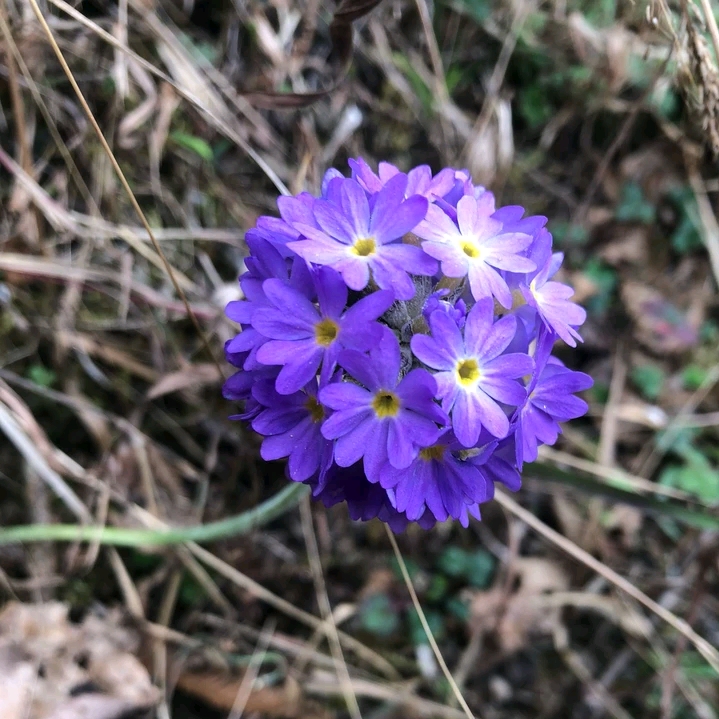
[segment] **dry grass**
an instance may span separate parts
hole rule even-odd
[[[459,680],[460,712],[411,626],[411,603],[399,574],[389,572],[392,550],[379,527],[352,525],[341,507],[329,512],[308,505],[249,535],[203,547],[190,543],[163,549],[121,550],[101,545],[0,546],[0,587],[23,602],[62,599],[78,610],[121,603],[147,638],[142,657],[163,697],[153,712],[158,717],[238,716],[242,707],[265,716],[442,717],[716,717],[719,626],[718,523],[695,529],[660,511],[671,504],[712,519],[719,499],[697,491],[691,473],[713,482],[718,405],[716,332],[719,259],[714,154],[719,151],[719,32],[709,2],[643,6],[606,2],[389,2],[343,3],[338,11],[321,3],[201,3],[147,0],[83,2],[0,0],[0,435],[0,526],[65,521],[133,528],[183,527],[217,520],[253,507],[283,486],[282,468],[261,462],[252,433],[225,419],[232,410],[219,396],[222,345],[235,331],[221,311],[238,293],[245,233],[259,214],[274,214],[277,193],[317,191],[324,170],[359,154],[372,162],[466,166],[502,200],[549,216],[571,280],[590,309],[584,348],[565,359],[596,377],[591,419],[568,428],[561,447],[543,453],[543,472],[527,468],[527,491],[488,507],[481,526],[408,533],[399,541],[427,618],[437,620],[439,663]],[[474,551],[480,545],[497,557],[493,584],[483,595],[440,567],[448,547]],[[368,630],[368,609],[380,596],[401,625],[385,635]],[[538,566],[550,566],[557,581],[534,593],[512,582]],[[442,581],[453,598],[475,608],[473,618],[455,616],[431,592]],[[601,489],[620,489],[653,514],[605,499]],[[610,583],[645,605],[646,615],[612,597]],[[658,369],[664,384],[654,393],[635,370]],[[533,478],[542,475],[589,488],[590,496]],[[682,246],[679,228],[686,219],[699,244]],[[682,484],[670,484],[666,468],[687,467]],[[688,367],[701,370],[699,381],[684,382]],[[189,694],[206,702],[197,712],[188,707]],[[566,564],[563,551],[585,564]]]

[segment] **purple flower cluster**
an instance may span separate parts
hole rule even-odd
[[[351,178],[331,169],[325,176],[319,199],[307,193],[278,200],[280,218],[261,217],[245,237],[250,253],[240,283],[245,299],[230,303],[225,311],[243,330],[225,345],[227,360],[239,370],[224,384],[226,398],[244,401],[243,418],[263,437],[261,456],[267,460],[286,458],[289,479],[306,483],[326,506],[346,501],[353,519],[380,518],[397,532],[413,521],[426,528],[452,517],[466,526],[470,515],[479,518],[479,505],[493,497],[495,482],[518,490],[522,464],[536,460],[539,445],[556,443],[561,423],[585,414],[588,405],[574,394],[592,385],[589,375],[567,369],[551,352],[557,338],[575,348],[586,312],[570,300],[573,289],[552,279],[562,263],[562,253],[553,253],[545,217],[525,216],[521,206],[496,208],[493,193],[473,184],[467,171],[446,169],[435,175],[425,165],[404,173],[382,162],[376,175],[362,159],[350,161]]]

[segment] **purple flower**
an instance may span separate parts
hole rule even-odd
[[[460,298],[453,304],[450,300],[442,299],[450,294],[448,289],[441,289],[431,294],[425,301],[422,311],[423,316],[426,322],[429,323],[429,319],[434,311],[439,310],[444,312],[452,318],[460,329],[464,327],[467,311],[466,303]]]
[[[349,291],[339,274],[330,268],[321,267],[315,273],[319,310],[303,294],[278,279],[268,279],[262,284],[269,304],[258,309],[252,315],[252,327],[269,340],[257,350],[257,359],[264,365],[284,365],[277,378],[276,389],[280,394],[290,394],[297,391],[313,378],[322,364],[322,378],[326,381],[334,369],[338,353],[342,348],[367,349],[382,337],[382,328],[375,320],[387,310],[394,298],[391,291],[379,291],[365,297],[345,311]]]
[[[261,239],[272,244],[282,257],[290,257],[294,254],[287,246],[288,242],[299,239],[299,234],[293,227],[294,223],[303,223],[314,224],[312,209],[315,198],[305,191],[294,197],[280,196],[277,203],[281,217],[261,216],[257,219],[256,227],[246,232],[245,240]]]
[[[386,329],[382,341],[366,355],[350,349],[339,354],[339,364],[363,386],[349,382],[334,383],[320,391],[320,402],[336,411],[323,425],[322,432],[326,438],[336,440],[335,460],[338,465],[348,467],[363,457],[366,476],[372,482],[378,482],[381,467],[388,462],[394,467],[400,469],[408,467],[421,449],[434,443],[439,433],[436,423],[445,424],[447,420],[445,413],[435,404],[436,382],[426,370],[414,369],[398,382],[400,367],[400,348],[396,337]]]
[[[320,430],[321,424],[325,417],[325,410],[317,400],[317,381],[313,379],[303,390],[289,395],[281,395],[274,389],[272,381],[260,381],[255,384],[252,391],[253,398],[262,408],[252,421],[252,426],[255,431],[265,436],[260,451],[263,460],[273,460],[288,457],[288,473],[292,480],[302,482],[316,475],[321,482],[332,463],[332,443],[325,439]]]
[[[225,310],[227,317],[240,324],[244,331],[227,343],[225,350],[233,365],[249,370],[261,368],[256,359],[257,351],[268,340],[252,326],[254,314],[258,309],[270,304],[263,289],[263,284],[266,279],[271,278],[288,282],[290,286],[309,300],[313,300],[315,296],[314,282],[307,264],[303,259],[296,256],[292,260],[283,258],[275,246],[259,236],[247,238],[248,246],[253,254],[246,261],[247,272],[240,278],[240,284],[247,299],[229,302]]]
[[[521,287],[522,292],[528,304],[536,309],[542,320],[548,328],[552,330],[571,347],[576,347],[576,340],[582,341],[581,337],[575,328],[583,324],[586,318],[586,311],[580,306],[568,300],[575,292],[570,286],[549,280],[556,272],[563,260],[563,253],[555,253],[549,257],[529,284]]]
[[[467,527],[469,515],[479,518],[478,504],[492,498],[492,487],[478,465],[459,460],[456,453],[463,449],[449,429],[431,446],[421,449],[416,459],[406,469],[396,469],[387,463],[380,472],[380,485],[391,488],[390,495],[397,510],[405,513],[409,521],[418,520],[428,510],[438,522],[451,518],[458,519],[463,526]]]
[[[449,168],[445,168],[436,175],[432,175],[431,168],[427,165],[422,165],[414,168],[407,173],[407,184],[405,192],[405,197],[420,195],[431,201],[444,196],[455,186],[455,171]],[[352,169],[352,176],[369,194],[379,192],[386,183],[400,173],[399,169],[390,163],[380,162],[378,168],[378,174],[374,173],[369,166],[361,157],[356,160],[350,159],[349,164]]]
[[[505,437],[509,430],[509,421],[499,402],[515,406],[521,404],[526,396],[525,388],[515,379],[531,372],[533,364],[530,356],[519,353],[501,355],[515,336],[516,320],[511,314],[494,323],[492,301],[487,298],[476,303],[467,316],[463,336],[453,319],[442,311],[435,311],[430,318],[431,336],[415,335],[411,342],[411,350],[423,363],[438,371],[435,375],[443,409],[452,414],[452,422],[456,436],[465,447],[475,447],[483,426],[495,437]]]
[[[414,231],[423,240],[422,247],[427,254],[441,261],[441,271],[448,277],[468,277],[472,295],[476,301],[486,297],[495,297],[506,309],[512,306],[512,297],[508,285],[498,271],[529,272],[537,268],[535,263],[519,254],[531,244],[532,236],[519,232],[503,232],[502,223],[490,217],[494,209],[494,203],[488,206],[481,195],[477,198],[469,195],[462,196],[457,205],[457,224],[437,205],[430,205],[426,218]]]
[[[521,469],[524,462],[534,462],[537,458],[539,444],[553,445],[561,432],[559,423],[580,417],[587,412],[588,404],[573,393],[589,389],[593,384],[593,380],[587,374],[570,370],[562,365],[557,359],[548,356],[556,336],[550,333],[543,333],[537,344],[536,362],[538,367],[528,388],[528,394],[525,402],[516,414],[516,465]]]
[[[320,229],[303,223],[293,225],[306,239],[290,242],[288,246],[307,261],[321,265],[328,265],[339,272],[349,288],[358,291],[364,289],[370,281],[370,274],[380,288],[393,290],[397,299],[406,300],[414,295],[414,286],[408,273],[419,275],[434,275],[438,264],[419,248],[396,241],[412,230],[425,216],[428,204],[425,198],[419,196],[403,199],[408,177],[401,174],[394,177],[373,197],[371,206],[366,193],[355,180],[337,178],[329,182],[328,196],[336,196],[337,201],[317,200],[314,205],[314,218]]]
[[[313,496],[329,508],[341,502],[347,502],[349,516],[355,521],[367,521],[376,518],[388,524],[394,533],[403,532],[409,523],[406,514],[398,511],[392,504],[386,490],[378,484],[369,483],[365,475],[362,463],[359,462],[349,467],[332,466],[322,484],[316,484],[312,481],[308,482],[313,487]],[[423,529],[430,529],[435,523],[435,519],[428,510],[416,520]]]
[[[560,423],[586,413],[588,404],[574,394],[592,385],[589,376],[568,369],[550,354],[558,338],[575,347],[586,312],[570,300],[571,289],[552,279],[564,258],[553,250],[545,216],[525,216],[522,206],[495,207],[495,195],[473,182],[469,171],[447,168],[435,175],[425,164],[404,173],[390,163],[380,163],[376,173],[361,159],[351,160],[352,177],[348,179],[333,167],[325,173],[319,198],[306,193],[278,199],[279,218],[263,217],[245,234],[249,254],[240,284],[245,300],[228,304],[226,314],[242,331],[225,345],[226,361],[238,369],[222,386],[225,398],[243,403],[242,412],[231,419],[244,419],[263,436],[261,456],[268,460],[287,458],[287,477],[307,484],[326,507],[345,501],[352,519],[379,519],[398,532],[415,520],[424,529],[451,518],[467,526],[470,515],[480,519],[480,505],[493,497],[497,481],[514,492],[520,487],[522,462],[536,460],[539,444],[553,444],[561,431]]]

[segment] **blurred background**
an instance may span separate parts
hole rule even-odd
[[[409,529],[398,540],[433,634],[475,717],[712,719],[719,712],[719,525],[719,352],[717,195],[719,191],[719,33],[711,0],[675,3],[614,0],[390,0],[341,3],[356,14],[353,51],[332,3],[318,0],[0,0],[0,715],[5,719],[213,719],[227,716],[378,719],[464,716],[437,666],[382,525],[352,523],[344,507],[301,506],[239,537],[230,532],[203,548],[189,542],[154,548],[125,532],[124,547],[105,541],[8,543],[8,526],[65,523],[154,530],[213,522],[249,510],[286,487],[282,464],[261,462],[256,435],[228,417],[239,409],[221,398],[222,346],[238,329],[223,316],[225,303],[240,296],[236,278],[243,269],[244,234],[261,214],[275,215],[279,192],[318,191],[324,170],[361,155],[370,163],[466,167],[498,200],[548,217],[556,248],[566,254],[563,275],[589,313],[578,350],[558,353],[568,365],[593,375],[589,416],[566,427],[561,441],[524,470],[524,487],[515,498],[535,519],[490,502],[480,523]],[[649,610],[615,588],[614,571],[659,605]],[[341,636],[335,641],[321,618],[329,605]],[[127,182],[125,188],[95,130],[100,129]],[[680,633],[667,625],[666,611],[687,620]],[[42,541],[39,525],[22,536]]]

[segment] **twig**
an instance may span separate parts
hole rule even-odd
[[[51,3],[97,34],[109,44],[125,53],[147,71],[162,79],[173,87],[181,96],[192,104],[195,108],[227,137],[237,144],[262,170],[282,194],[290,194],[287,188],[277,175],[257,152],[231,127],[223,119],[219,118],[205,108],[198,98],[180,86],[168,75],[154,66],[129,48],[121,43],[113,36],[63,0],[50,0]]]
[[[457,700],[468,719],[475,719],[474,715],[469,707],[447,665],[441,653],[427,621],[398,545],[391,529],[385,523],[385,528],[401,571],[403,578],[424,631],[439,665]]]
[[[335,668],[348,710],[353,719],[361,719],[361,714],[356,697],[352,689],[351,680],[343,655],[326,588],[313,522],[309,499],[306,495],[300,503],[300,508],[303,532],[314,582],[320,612],[327,625],[327,635],[330,648],[335,664]]]
[[[710,0],[700,0],[703,12],[710,34],[715,53],[716,61],[719,61],[719,29]]]
[[[34,470],[80,521],[85,522],[91,521],[91,516],[89,511],[72,489],[68,486],[60,475],[48,465],[28,436],[24,433],[12,415],[2,402],[0,402],[0,428],[23,456],[30,467]],[[83,531],[86,527],[72,525],[76,531]],[[30,525],[29,530],[33,527],[39,525]]]
[[[688,623],[660,605],[623,577],[568,539],[548,526],[499,489],[494,496],[499,504],[565,552],[605,578],[619,589],[638,601],[689,640],[719,675],[719,650],[694,631]]]

